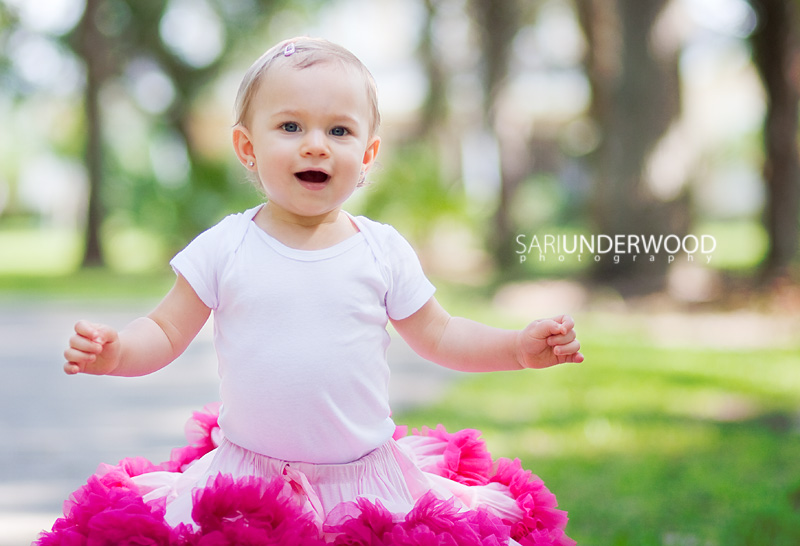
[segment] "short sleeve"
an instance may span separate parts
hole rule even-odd
[[[385,243],[383,250],[385,254],[384,259],[388,262],[390,279],[389,286],[386,297],[386,307],[388,316],[395,320],[400,320],[408,317],[420,309],[434,294],[435,288],[425,275],[417,255],[407,240],[400,235],[393,227],[387,226]]]
[[[219,306],[219,284],[220,272],[225,261],[225,248],[230,242],[230,232],[236,216],[228,216],[218,224],[200,234],[171,260],[170,264],[174,271],[184,277],[204,304],[213,310]]]

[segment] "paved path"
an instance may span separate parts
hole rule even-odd
[[[152,375],[140,378],[68,376],[61,372],[62,353],[74,322],[82,317],[120,327],[152,308],[153,302],[131,303],[49,303],[2,299],[0,303],[0,457],[0,546],[18,546],[30,544],[42,528],[49,527],[60,514],[63,501],[72,491],[80,487],[100,462],[114,463],[126,456],[141,455],[155,462],[167,460],[171,448],[184,445],[183,426],[192,411],[218,399],[215,355],[212,348],[210,324],[206,326],[184,355],[166,368]],[[458,374],[421,360],[400,339],[395,339],[388,354],[393,371],[391,394],[394,411],[427,403],[440,394]]]

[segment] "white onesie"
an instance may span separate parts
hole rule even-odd
[[[385,443],[394,433],[388,398],[389,368],[385,357],[390,338],[386,330],[387,320],[408,318],[430,299],[435,289],[425,276],[411,246],[394,228],[362,217],[352,217],[361,232],[330,248],[308,251],[289,248],[266,233],[251,220],[263,205],[229,217],[200,235],[171,261],[172,267],[186,279],[203,302],[214,311],[214,333],[221,380],[220,391],[223,404],[219,422],[227,439],[246,449],[281,460],[328,464],[352,462]]]

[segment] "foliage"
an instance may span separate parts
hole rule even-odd
[[[228,164],[198,158],[195,162],[191,184],[169,187],[162,185],[151,173],[123,176],[107,188],[106,193],[111,212],[109,222],[117,226],[130,228],[139,226],[157,234],[171,254],[180,249],[201,232],[227,214],[254,206],[261,197],[253,186],[244,180],[242,169],[232,169]]]
[[[386,164],[380,166],[374,177],[376,181],[361,190],[364,194],[363,214],[393,225],[412,240],[424,240],[440,219],[448,217],[462,219],[466,219],[466,202],[461,187],[452,180],[445,179],[442,166],[438,159],[435,147],[429,143],[423,141],[396,147]]]

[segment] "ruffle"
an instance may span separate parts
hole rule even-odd
[[[321,539],[319,530],[312,516],[303,512],[301,505],[294,500],[286,482],[279,479],[268,481],[254,477],[237,480],[225,475],[220,475],[210,481],[205,488],[196,490],[193,494],[194,507],[191,516],[200,529],[187,537],[187,544],[205,546],[291,544],[315,546],[321,546],[326,543]]]
[[[222,435],[218,425],[218,402],[193,413],[185,428],[187,446],[173,450],[169,460],[157,465],[141,457],[123,459],[118,465],[103,464],[64,504],[64,517],[57,520],[50,531],[43,532],[34,544],[44,546],[164,545],[169,546],[279,545],[392,546],[497,546],[513,540],[524,546],[573,546],[577,544],[564,533],[568,513],[557,508],[557,499],[538,476],[523,468],[519,459],[492,459],[478,430],[466,429],[449,434],[443,425],[406,432],[408,427],[398,427],[394,437],[424,473],[452,485],[453,490],[500,492],[514,510],[495,510],[491,504],[478,501],[464,504],[455,495],[447,498],[432,490],[420,496],[408,513],[393,513],[378,499],[360,498],[338,504],[322,522],[308,511],[308,501],[283,478],[235,477],[220,473],[192,492],[192,518],[195,525],[170,525],[164,519],[166,499],[152,495],[132,478],[158,472],[179,475],[222,443]]]
[[[326,533],[335,537],[332,542],[336,546],[496,546],[508,543],[509,529],[500,520],[483,510],[462,511],[455,505],[455,499],[440,500],[430,491],[419,499],[412,510],[406,515],[392,514],[377,500],[373,502],[365,499],[340,504],[329,516],[325,528]]]
[[[199,411],[195,411],[185,425],[185,434],[189,445],[179,448],[173,449],[169,461],[162,463],[164,469],[173,472],[183,472],[195,461],[220,445],[223,437],[218,421],[221,402],[214,402],[206,405]]]
[[[577,543],[563,533],[568,520],[567,512],[556,508],[558,504],[555,495],[548,489],[540,478],[522,467],[519,459],[500,458],[497,462],[495,474],[489,480],[507,487],[510,494],[524,514],[520,521],[504,521],[511,526],[511,536],[524,546],[573,546]]]
[[[508,496],[514,499],[522,514],[521,518],[502,517],[503,523],[510,527],[512,538],[524,546],[573,546],[577,543],[568,537],[564,531],[568,521],[567,512],[559,509],[556,497],[545,485],[543,480],[530,471],[523,468],[519,459],[500,458],[494,461],[480,436],[480,430],[464,429],[454,433],[448,433],[443,425],[439,424],[434,430],[424,426],[421,430],[413,429],[410,436],[405,436],[406,427],[396,432],[394,438],[409,447],[416,456],[421,470],[470,486],[497,484],[504,487]]]
[[[426,427],[412,430],[411,437],[403,437],[396,433],[395,438],[411,448],[421,469],[469,486],[484,485],[489,482],[492,473],[493,461],[484,441],[480,439],[480,431],[472,429],[464,429],[454,433],[448,433],[443,425],[439,424],[434,430]]]
[[[185,539],[191,531],[190,527],[183,525],[173,528],[166,524],[164,517],[164,508],[158,503],[146,503],[125,471],[129,464],[114,466],[106,474],[90,476],[86,484],[73,493],[64,505],[64,517],[56,520],[51,531],[42,534],[36,544],[43,546],[116,546],[120,545],[165,546],[187,544]],[[139,459],[130,461],[138,464]]]

